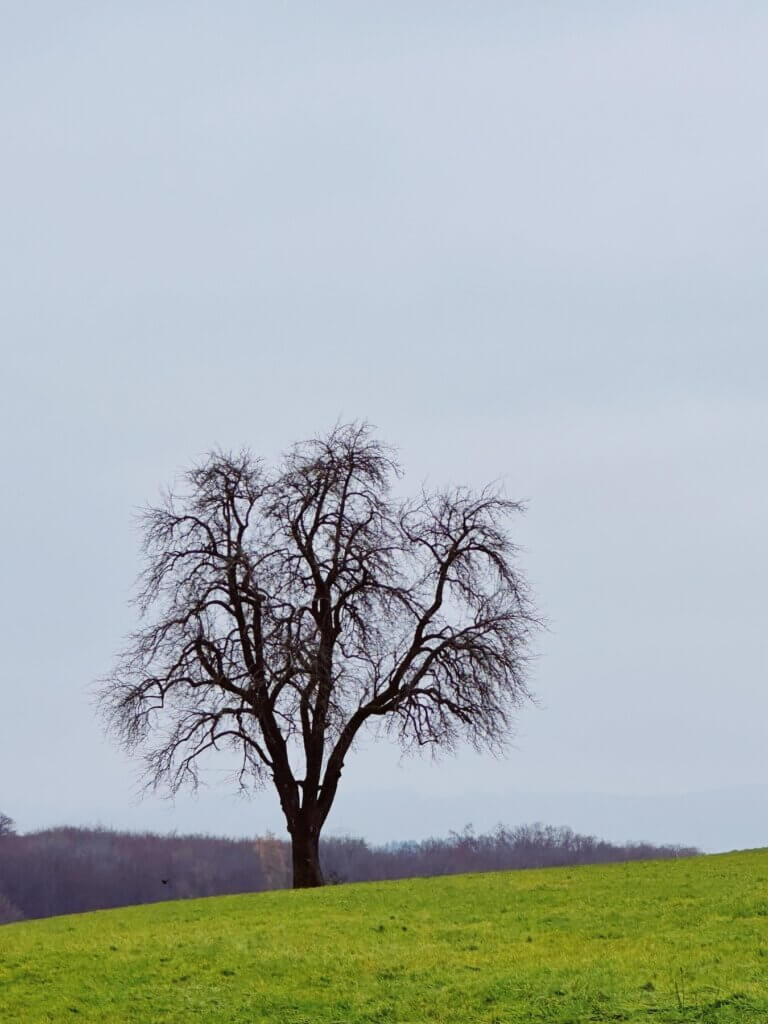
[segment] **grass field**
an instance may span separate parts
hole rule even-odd
[[[701,1021],[768,1021],[768,850],[687,860],[465,876],[184,901],[10,925],[0,928],[0,1022],[13,1022],[219,1022],[229,1024],[324,1024],[328,1022],[464,1022]]]

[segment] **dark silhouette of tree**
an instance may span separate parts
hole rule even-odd
[[[8,835],[15,835],[15,822],[7,815],[3,813],[0,813],[0,837]]]
[[[100,692],[108,722],[127,749],[143,748],[151,784],[197,785],[200,757],[226,744],[238,751],[240,785],[274,784],[292,841],[293,884],[296,888],[323,884],[318,843],[352,745],[363,726],[378,725],[405,745],[451,748],[462,738],[479,747],[500,748],[507,736],[512,714],[528,696],[526,673],[529,640],[538,625],[507,529],[510,516],[522,507],[490,487],[477,494],[465,488],[422,493],[414,500],[395,499],[390,486],[401,470],[391,450],[376,439],[367,424],[340,425],[326,436],[295,445],[274,471],[252,455],[215,452],[185,475],[183,489],[143,512],[144,565],[137,602],[143,621]]]

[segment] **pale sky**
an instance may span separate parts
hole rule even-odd
[[[332,826],[377,838],[408,838],[465,824],[541,819],[625,838],[697,841],[714,848],[767,843],[768,774],[766,654],[768,368],[767,9],[763,3],[409,2],[364,3],[33,3],[0,4],[2,455],[0,806],[24,831],[58,822],[253,834],[282,826],[272,794],[245,804],[217,788],[198,799],[135,801],[135,767],[102,733],[88,695],[134,622],[128,601],[139,562],[133,512],[208,448],[246,445],[266,457],[342,418],[369,418],[400,449],[408,486],[500,479],[530,510],[514,529],[550,631],[541,637],[532,682],[540,703],[521,714],[514,744],[502,762],[465,753],[437,765],[369,744],[350,762]],[[739,791],[698,816],[666,816],[671,801],[710,791]]]

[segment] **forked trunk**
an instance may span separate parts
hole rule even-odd
[[[293,889],[323,886],[324,882],[319,857],[319,832],[302,827],[293,829],[292,839]]]

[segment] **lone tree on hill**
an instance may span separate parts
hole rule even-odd
[[[509,516],[522,508],[490,487],[476,494],[465,488],[423,493],[411,501],[393,497],[390,484],[401,470],[391,450],[375,438],[368,424],[338,425],[329,435],[295,445],[274,470],[248,453],[215,453],[185,474],[182,492],[167,494],[163,504],[143,511],[144,566],[136,599],[142,621],[99,693],[108,724],[127,749],[143,748],[150,785],[197,785],[200,756],[225,745],[237,751],[241,786],[273,783],[292,839],[293,887],[322,885],[318,845],[349,751],[363,726],[377,725],[406,745],[452,748],[462,738],[479,747],[501,748],[512,714],[530,694],[526,685],[527,645],[538,624],[506,529]]]

